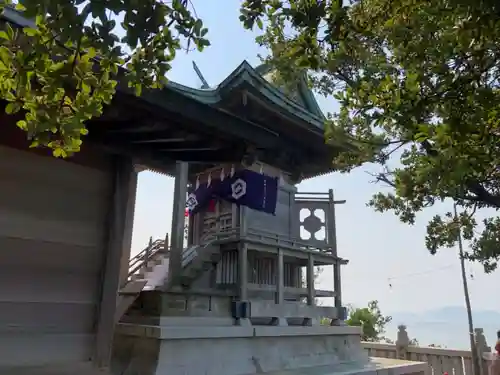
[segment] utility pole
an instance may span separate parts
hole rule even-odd
[[[462,279],[465,301],[466,308],[468,320],[468,325],[470,341],[472,360],[473,370],[475,375],[481,375],[481,371],[475,338],[474,329],[471,306],[466,272],[465,267],[465,262],[463,246],[461,230],[461,225],[459,225],[457,238],[459,250],[459,254],[461,269]],[[454,216],[456,221],[458,222],[458,218],[457,209],[456,203],[454,203]]]

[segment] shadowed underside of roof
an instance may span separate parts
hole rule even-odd
[[[297,91],[289,94],[273,85],[271,70],[263,65],[254,69],[245,60],[215,88],[193,89],[171,81],[163,90],[144,90],[142,96],[136,98],[124,82],[119,82],[114,100],[101,117],[88,122],[89,136],[83,141],[90,141],[117,153],[132,157],[137,163],[160,173],[172,174],[176,161],[190,162],[190,170],[194,173],[221,163],[237,163],[251,151],[261,161],[302,177],[307,178],[330,172],[332,158],[349,144],[327,145],[324,140],[324,117],[305,80],[297,82]],[[31,22],[23,18],[21,13],[6,8],[2,17],[11,23],[23,27]]]

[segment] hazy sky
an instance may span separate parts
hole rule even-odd
[[[447,249],[432,257],[424,247],[425,224],[437,212],[443,212],[447,207],[435,208],[421,216],[415,226],[411,227],[401,224],[392,213],[378,214],[366,206],[366,201],[382,187],[370,183],[371,178],[366,172],[371,167],[365,167],[347,175],[335,173],[303,182],[298,186],[301,191],[326,191],[333,188],[337,199],[347,199],[347,204],[337,207],[337,231],[339,255],[351,261],[343,269],[343,298],[345,302],[360,306],[365,305],[369,300],[378,299],[384,312],[399,311],[413,311],[418,312],[450,305],[463,306],[463,296],[459,264],[455,249]],[[200,87],[200,82],[192,68],[192,60],[196,62],[211,86],[217,85],[245,59],[254,66],[259,64],[258,53],[265,54],[254,42],[255,34],[244,30],[238,20],[240,0],[225,0],[224,7],[215,7],[213,2],[203,1],[194,1],[198,15],[202,17],[209,30],[209,36],[212,46],[203,52],[180,53],[169,76],[171,80],[192,87]],[[134,225],[133,254],[144,248],[150,236],[161,239],[170,230],[173,192],[173,179],[150,172],[140,172]],[[500,299],[492,296],[500,283],[500,271],[490,275],[484,275],[481,267],[470,265],[467,270],[474,276],[469,285],[474,309],[500,309]],[[323,288],[331,288],[333,284],[331,272],[327,270],[321,275],[320,283]],[[335,103],[328,99],[317,98],[324,111],[335,111]]]

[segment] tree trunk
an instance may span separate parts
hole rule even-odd
[[[462,279],[465,301],[466,308],[468,320],[468,325],[470,342],[472,359],[473,371],[475,375],[481,375],[481,367],[479,361],[476,343],[475,342],[474,328],[472,314],[470,299],[467,281],[467,277],[465,267],[465,262],[462,239],[461,231],[461,227],[459,228],[458,237],[459,254],[461,269]],[[454,214],[456,219],[458,219],[456,204],[454,204]]]

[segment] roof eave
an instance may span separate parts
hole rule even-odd
[[[298,90],[306,106],[306,109],[314,115],[318,117],[323,119],[325,118],[324,114],[319,105],[312,91],[309,87],[307,83],[307,76],[306,72],[303,72],[298,83]],[[260,75],[263,76],[269,73],[273,70],[272,66],[264,63],[253,69]]]
[[[325,119],[323,115],[315,115],[299,104],[292,100],[266,80],[253,68],[245,61],[215,88],[208,90],[193,89],[173,82],[168,83],[168,88],[208,105],[219,107],[224,107],[224,97],[228,97],[231,93],[248,85],[256,89],[254,90],[276,108],[276,112],[284,113],[286,117],[297,119],[296,123],[300,126],[318,134],[324,132],[324,123]]]
[[[154,106],[173,112],[186,111],[183,105],[174,105],[173,100],[185,98],[182,102],[188,107],[194,107],[199,108],[199,104],[208,104],[208,107],[214,107],[223,100],[221,93],[240,87],[244,83],[250,84],[265,97],[284,112],[300,118],[304,128],[314,132],[320,136],[323,131],[323,119],[313,115],[300,105],[292,100],[262,77],[256,69],[252,68],[248,62],[244,61],[216,88],[211,90],[200,90],[187,87],[174,82],[169,82],[165,88],[154,93],[150,90],[145,90],[144,94],[140,99]],[[5,8],[0,17],[20,26],[36,27],[34,22],[22,16],[20,12],[10,8]],[[252,139],[258,138],[260,143],[265,141],[266,146],[280,143],[276,136],[262,131],[252,131]],[[221,122],[236,121],[236,117],[216,108],[205,108],[205,112],[220,112]],[[132,92],[120,83],[117,89],[123,93],[129,94]],[[341,150],[349,145],[339,145]],[[237,120],[245,122],[242,118]],[[197,107],[194,103],[199,103]]]

